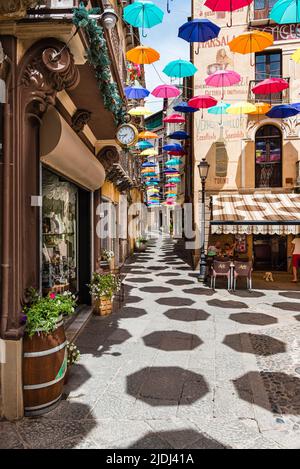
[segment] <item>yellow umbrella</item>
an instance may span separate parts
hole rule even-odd
[[[143,140],[151,139],[155,139],[160,137],[155,133],[148,131],[142,131],[144,132],[140,132],[138,136],[139,139],[145,139]]]
[[[253,112],[256,112],[256,106],[248,102],[238,102],[231,105],[226,109],[226,113],[235,115],[246,114]]]
[[[140,154],[140,156],[150,156],[148,157],[154,156],[158,156],[158,151],[154,149],[145,149],[147,150],[143,150]]]
[[[248,54],[262,51],[273,44],[274,40],[272,34],[257,30],[253,30],[251,31],[245,32],[231,40],[228,44],[232,52],[236,52],[242,54]]]
[[[151,115],[152,113],[152,111],[145,107],[141,106],[133,108],[132,109],[128,111],[128,115],[129,114],[132,116],[142,116]]]
[[[300,48],[298,49],[293,53],[291,57],[296,63],[300,63]]]
[[[153,193],[159,193],[160,191],[158,189],[152,188],[148,190],[149,194],[150,192]]]
[[[155,62],[159,60],[160,58],[160,54],[155,50],[149,47],[145,46],[138,46],[126,52],[126,58],[130,61],[137,64],[150,64]]]
[[[262,102],[258,102],[254,104],[256,109],[257,110],[248,113],[248,114],[263,115],[267,113],[271,108],[271,105],[267,103]]]

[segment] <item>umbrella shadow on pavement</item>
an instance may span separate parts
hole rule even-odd
[[[192,429],[187,428],[187,429],[151,432],[150,432],[128,447],[130,449],[224,449],[229,447],[223,445],[214,439]]]
[[[203,342],[197,335],[179,331],[175,330],[171,331],[160,331],[154,332],[142,338],[144,342],[147,347],[151,347],[170,352],[177,351],[192,350],[200,346]]]
[[[258,325],[269,325],[277,323],[279,321],[275,317],[261,313],[257,313],[251,312],[253,313],[234,313],[229,316],[229,319],[233,321],[237,322],[241,324]]]
[[[240,334],[232,334],[224,337],[223,344],[238,352],[244,353],[248,353],[260,356],[269,356],[287,352],[286,351],[286,344],[283,342],[270,336],[264,335],[242,333]],[[244,338],[250,340],[243,340]]]

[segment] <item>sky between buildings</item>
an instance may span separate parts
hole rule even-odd
[[[160,53],[161,57],[160,61],[156,62],[152,65],[145,65],[146,79],[147,88],[151,91],[157,86],[163,84],[170,84],[170,78],[165,75],[162,71],[165,66],[172,60],[180,59],[190,60],[190,48],[188,43],[178,37],[178,30],[181,25],[184,24],[191,15],[191,0],[170,0],[171,12],[169,15],[166,8],[167,0],[151,0],[158,6],[165,11],[163,23],[152,28],[146,30],[147,37],[143,38],[141,32],[141,41],[144,45],[149,46],[155,49]],[[150,95],[146,104],[147,108],[154,112],[159,111],[162,107],[162,100],[156,98]]]

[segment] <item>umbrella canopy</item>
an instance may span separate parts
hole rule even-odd
[[[156,97],[166,99],[179,96],[181,93],[181,92],[177,87],[170,85],[159,85],[153,90],[151,94]]]
[[[163,22],[164,11],[162,10],[151,1],[143,1],[139,0],[125,7],[124,10],[123,17],[125,21],[133,26],[138,28],[142,28],[142,34],[145,38],[144,31],[145,28],[151,28]]]
[[[141,167],[144,168],[152,167],[156,167],[158,165],[155,163],[150,162],[146,162],[142,164]]]
[[[169,198],[167,199],[166,200],[165,204],[168,205],[175,205],[175,201],[173,199]]]
[[[197,71],[198,70],[193,63],[189,62],[190,61],[183,60],[179,60],[171,61],[171,62],[167,64],[163,70],[163,71],[166,75],[170,77],[181,78],[193,76]]]
[[[185,140],[190,138],[189,134],[184,131],[177,131],[172,133],[167,137],[176,140]]]
[[[299,113],[299,110],[295,108],[290,105],[276,105],[275,107],[274,105],[270,111],[266,113],[266,116],[272,118],[279,118],[283,119],[286,118],[291,117]]]
[[[182,156],[186,154],[187,153],[183,150],[174,150],[176,151],[172,150],[174,151],[168,151],[168,154],[172,156]]]
[[[156,178],[153,177],[148,181],[154,183],[159,183],[160,181],[160,179],[156,177]]]
[[[227,108],[226,113],[235,115],[246,114],[256,111],[256,107],[251,103],[247,102],[238,102],[231,105]]]
[[[288,88],[289,86],[288,82],[285,80],[281,78],[269,78],[260,82],[252,88],[253,93],[258,94],[267,94],[278,93]]]
[[[298,23],[300,22],[300,0],[278,0],[273,7],[270,13],[270,18],[279,24],[283,24]]]
[[[257,30],[253,30],[241,34],[233,39],[228,43],[231,51],[242,54],[246,54],[258,52],[262,51],[273,44],[274,40],[272,34],[265,32]]]
[[[232,26],[232,12],[236,10],[240,9],[251,4],[253,0],[206,0],[204,4],[206,6],[213,11],[223,11],[221,12],[227,11],[231,13],[231,20],[229,25],[226,26]]]
[[[300,48],[298,49],[293,53],[291,57],[296,63],[300,63]]]
[[[220,102],[220,103],[208,109],[208,113],[216,115],[219,115],[226,114],[226,111],[230,105],[230,104],[222,102]]]
[[[256,102],[258,103],[254,103],[256,110],[252,112],[251,112],[248,114],[262,115],[266,114],[271,108],[271,105],[267,103],[261,102]]]
[[[129,99],[135,99],[140,100],[138,99],[143,99],[148,96],[149,96],[150,92],[145,88],[137,86],[129,86],[124,89],[126,97]]]
[[[160,183],[159,182],[153,181],[149,181],[145,182],[145,185],[148,186],[156,186]]]
[[[232,70],[219,70],[206,78],[205,77],[205,82],[207,86],[217,87],[221,87],[222,89],[222,100],[223,98],[223,91],[224,87],[227,87],[232,86],[240,82],[241,80],[241,76],[236,72]]]
[[[168,116],[163,119],[163,122],[168,123],[183,123],[185,122],[185,118],[182,115],[178,114],[173,114],[169,116]]]
[[[160,58],[160,54],[155,50],[149,47],[145,46],[138,46],[126,52],[126,58],[130,61],[137,64],[150,64],[155,62],[159,60]]]
[[[193,107],[205,109],[205,108],[209,108],[216,105],[217,104],[217,100],[211,96],[207,95],[200,95],[190,99],[188,102],[189,105]]]
[[[164,164],[167,166],[174,166],[182,164],[182,161],[178,158],[173,158],[171,159]]]
[[[294,108],[299,110],[300,112],[300,103],[293,103],[289,105]]]
[[[152,111],[143,106],[140,106],[133,108],[128,111],[128,114],[132,116],[142,116],[151,115],[152,113]]]
[[[153,148],[154,145],[153,144],[149,142],[144,140],[145,141],[141,141],[136,144],[136,147],[140,150],[144,150],[148,149]]]
[[[180,183],[181,181],[180,177],[173,177],[169,179],[169,183]]]
[[[155,133],[148,131],[142,131],[144,132],[140,132],[138,136],[139,139],[155,139],[160,137]]]
[[[171,144],[164,145],[163,148],[164,151],[179,151],[183,150],[182,144],[181,146],[179,143],[169,143]]]
[[[188,105],[188,103],[184,102],[182,102],[172,108],[177,112],[184,113],[193,113],[198,111],[198,109],[196,108],[194,108]]]
[[[172,188],[177,187],[177,184],[173,183],[168,182],[170,183],[166,184],[165,183],[165,188]]]
[[[167,168],[163,170],[165,174],[166,173],[172,174],[174,173],[178,173],[178,169],[172,168]]]
[[[158,151],[152,148],[148,148],[148,149],[143,150],[140,155],[143,156],[150,156],[148,157],[154,156],[158,156]]]
[[[161,192],[158,190],[160,189],[152,188],[154,189],[149,189],[149,193],[153,193],[153,194]]]
[[[180,27],[179,30],[178,36],[183,39],[190,43],[200,43],[205,42],[218,37],[220,31],[220,27],[215,24],[207,19],[194,19],[187,22]],[[200,48],[200,44],[198,44],[198,49],[195,53],[199,54]]]

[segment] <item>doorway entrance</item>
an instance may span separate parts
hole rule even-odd
[[[253,245],[254,267],[255,270],[270,271],[274,270],[277,271],[287,271],[287,236],[271,235],[254,235],[253,240]]]

